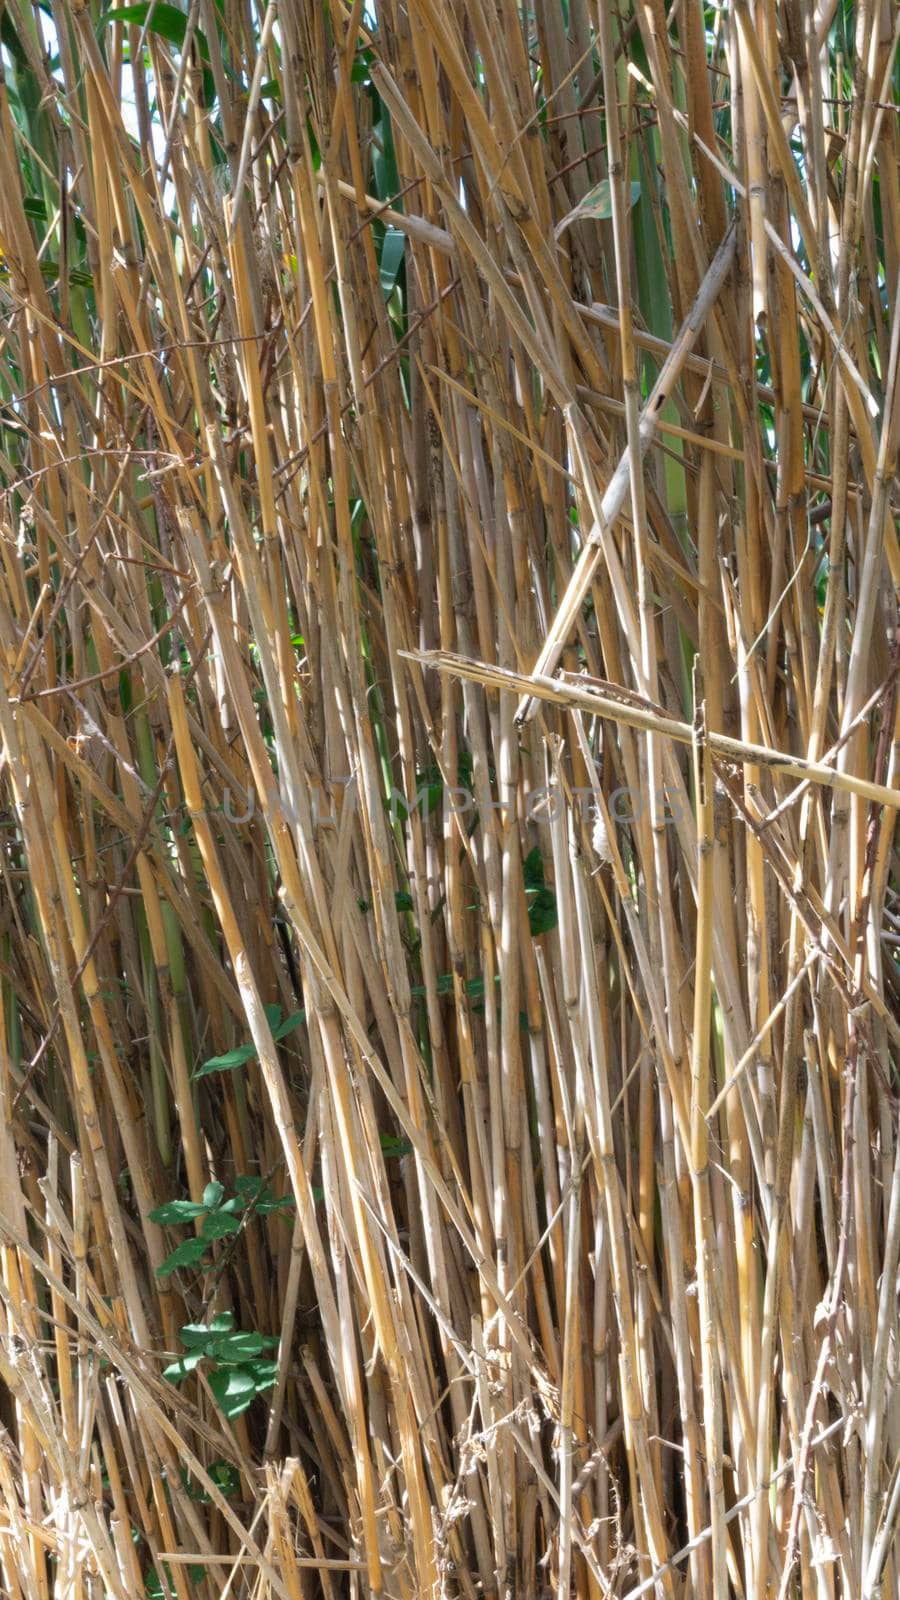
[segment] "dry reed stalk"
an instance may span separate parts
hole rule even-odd
[[[897,23],[885,5],[593,3],[208,0],[107,9],[82,0],[6,0],[0,46],[0,1586],[14,1599],[430,1598],[897,1597],[900,930],[897,541],[900,330]]]

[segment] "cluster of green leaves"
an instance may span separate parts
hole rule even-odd
[[[292,1207],[295,1201],[291,1195],[276,1199],[261,1178],[248,1175],[236,1178],[234,1195],[226,1200],[224,1187],[218,1180],[206,1185],[201,1203],[185,1200],[167,1202],[149,1213],[149,1220],[163,1226],[185,1225],[203,1219],[200,1232],[182,1242],[165,1259],[157,1269],[157,1275],[164,1278],[180,1268],[205,1266],[211,1260],[213,1244],[219,1239],[237,1234],[240,1230],[245,1212],[251,1207],[256,1214],[263,1216]]]
[[[278,1339],[255,1331],[242,1332],[236,1329],[233,1312],[225,1312],[215,1316],[209,1324],[185,1324],[180,1331],[180,1339],[186,1353],[163,1370],[163,1376],[177,1386],[202,1365],[211,1391],[225,1416],[230,1420],[246,1411],[258,1395],[272,1388],[277,1377],[278,1363],[264,1353],[277,1347]]]
[[[205,1061],[193,1074],[195,1080],[213,1073],[237,1070],[258,1055],[257,1048],[251,1041],[235,1047],[228,1051]],[[264,1007],[274,1039],[277,1043],[285,1038],[306,1021],[305,1010],[298,1010],[284,1017],[279,1004],[269,1004]]]

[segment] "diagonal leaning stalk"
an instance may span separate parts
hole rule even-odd
[[[590,533],[532,671],[535,677],[552,675],[601,560],[603,538],[622,509],[631,481],[631,451],[626,447],[600,503],[598,522]],[[640,419],[638,437],[642,461],[656,433],[665,403],[670,397],[698,335],[726,280],[735,255],[736,233],[733,223],[726,233],[701,284],[694,302],[664,363]],[[515,720],[519,726],[531,718],[535,709],[535,699],[526,693],[519,702]]]

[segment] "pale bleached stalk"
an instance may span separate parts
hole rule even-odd
[[[589,536],[532,672],[535,677],[550,676],[558,662],[603,554],[603,541],[622,508],[631,483],[630,447],[620,460],[599,505],[597,521]],[[656,431],[659,415],[676,382],[683,365],[730,270],[734,256],[736,235],[729,229],[710,266],[690,313],[668,355],[642,413],[639,428],[639,446],[642,460]],[[515,714],[520,725],[535,709],[528,696],[521,700]]]
[[[559,705],[572,707],[627,727],[655,731],[683,744],[691,743],[691,725],[643,708],[627,699],[617,701],[593,690],[580,688],[577,682],[515,673],[443,652],[410,652],[410,658],[432,666],[437,670],[510,693],[521,693],[525,683],[534,683],[534,697]],[[826,788],[838,790],[896,810],[900,808],[900,792],[868,780],[761,745],[710,732],[709,741],[713,754],[733,763],[765,767],[783,776],[804,777]]]
[[[712,900],[714,881],[713,842],[713,772],[702,704],[697,704],[695,715],[694,775],[697,815],[698,889],[691,1083],[691,1158],[704,1409],[704,1442],[712,1532],[712,1594],[719,1600],[726,1600],[728,1589],[725,1540],[723,1465],[723,1427],[721,1381],[713,1285],[716,1251],[709,1168],[710,1027],[712,1006]],[[699,672],[694,671],[695,698],[699,692]]]

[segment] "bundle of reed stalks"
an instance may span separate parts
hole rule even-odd
[[[900,305],[899,14],[886,0],[623,0],[140,0],[4,0],[0,17],[0,1587],[4,1600],[639,1600],[882,1600],[900,1595],[900,1387],[898,1383],[900,867],[898,854]]]

